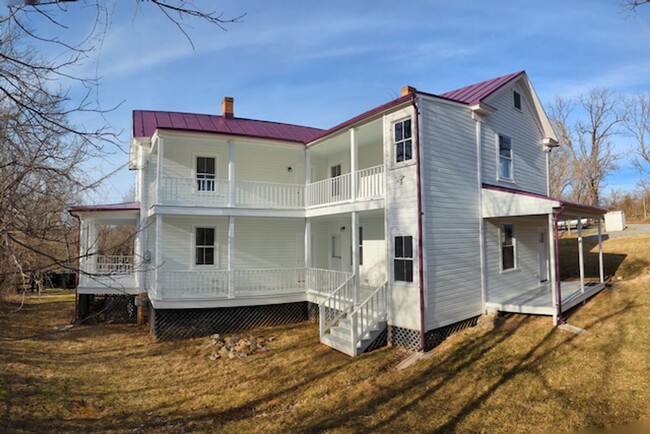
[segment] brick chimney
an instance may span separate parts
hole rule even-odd
[[[416,93],[416,91],[417,91],[415,87],[407,86],[405,86],[401,88],[401,96],[407,96],[405,95]]]
[[[224,97],[222,103],[222,116],[226,119],[233,119],[234,117],[234,98],[230,97]]]

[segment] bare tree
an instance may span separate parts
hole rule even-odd
[[[72,269],[76,267],[78,241],[75,224],[65,210],[71,203],[78,202],[84,192],[95,187],[98,180],[87,179],[80,167],[88,158],[102,154],[107,146],[119,146],[118,137],[107,124],[93,130],[69,121],[74,113],[94,113],[101,119],[102,111],[96,99],[92,97],[99,85],[98,77],[82,77],[74,74],[75,67],[93,56],[95,44],[103,38],[109,21],[101,16],[108,11],[104,0],[75,1],[30,1],[18,2],[0,13],[0,295],[16,287],[17,282],[40,281],[44,273],[53,269]],[[220,28],[241,18],[225,19],[218,13],[202,11],[190,1],[176,0],[132,0],[136,7],[155,7],[192,42],[186,29],[193,20],[201,20]],[[73,31],[64,25],[59,18],[81,4],[95,8],[96,13],[95,26],[85,34]],[[70,86],[86,88],[85,96],[74,99],[70,97]],[[126,233],[117,238],[128,240],[134,234]]]
[[[569,119],[575,105],[572,101],[566,100],[560,97],[556,97],[554,105],[549,107],[550,120],[559,140],[559,147],[552,150],[549,156],[549,173],[550,193],[551,197],[560,198],[571,198],[572,185],[574,184],[574,164],[572,155],[570,149],[573,148],[574,135],[570,128]]]
[[[624,122],[624,126],[636,142],[635,155],[633,162],[640,174],[642,183],[646,183],[650,174],[650,93],[646,94],[639,93],[632,97],[626,100],[626,107],[627,115]]]

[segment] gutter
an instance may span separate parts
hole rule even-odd
[[[553,212],[554,236],[555,252],[555,264],[556,282],[557,304],[557,321],[558,325],[566,323],[562,317],[561,283],[560,274],[559,251],[559,241],[558,220],[560,215],[565,211],[565,207],[562,206],[558,209],[554,209]]]
[[[413,95],[412,103],[415,113],[415,136],[417,140],[416,165],[417,166],[416,175],[417,206],[418,220],[418,276],[420,300],[420,351],[424,351],[425,347],[425,331],[426,326],[425,309],[424,284],[423,249],[423,221],[421,183],[421,165],[420,156],[422,148],[421,143],[419,123],[420,117],[420,113],[417,106],[416,95]]]

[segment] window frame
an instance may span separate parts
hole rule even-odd
[[[392,161],[393,165],[405,165],[413,162],[414,160],[415,142],[413,134],[414,130],[413,125],[413,120],[412,116],[406,116],[391,123],[391,134],[392,152],[393,156]],[[410,136],[404,139],[404,134],[401,140],[396,140],[396,129],[398,124],[403,124],[408,121],[409,122]],[[397,150],[399,145],[404,144],[404,153],[405,155],[406,142],[410,142],[411,153],[410,158],[399,161],[397,160],[398,156]]]
[[[415,279],[415,260],[414,237],[411,235],[395,235],[393,238],[393,282],[414,283]],[[410,263],[410,280],[407,280],[408,273],[403,273],[404,278],[398,278],[397,268],[398,270],[398,263],[402,264],[403,267]],[[404,239],[410,239],[410,256],[406,256],[405,246]],[[398,239],[400,239],[401,247],[401,256],[398,256]],[[403,271],[407,271],[405,267]]]
[[[516,110],[521,111],[522,111],[522,97],[521,93],[517,90],[513,90],[513,106]],[[516,106],[518,102],[519,106]]]
[[[217,183],[218,165],[218,158],[216,155],[198,154],[193,154],[193,166],[192,171],[193,191],[197,193],[217,193],[218,191]],[[214,174],[204,173],[203,172],[199,173],[198,170],[198,158],[210,159],[214,159]],[[199,179],[204,180],[212,180],[212,189],[203,189],[199,188]],[[199,175],[213,175],[213,178],[199,178]]]
[[[497,175],[497,180],[506,182],[515,183],[514,170],[514,154],[512,137],[506,135],[501,133],[496,133],[496,157],[497,165],[496,169]],[[509,160],[510,173],[508,177],[502,176],[501,170],[501,166],[502,158],[505,158]],[[509,140],[510,147],[509,148],[509,157],[506,157],[501,154],[501,139],[503,138]]]
[[[218,246],[219,244],[217,240],[217,226],[201,225],[194,225],[191,236],[192,236],[192,268],[202,269],[209,268],[218,268],[219,260],[218,253],[219,251]],[[203,245],[199,246],[197,243],[197,231],[200,229],[213,229],[213,245],[211,246],[213,250],[213,264],[197,264],[198,259],[197,250],[199,248],[209,248],[209,245]]]
[[[506,222],[504,223],[500,223],[498,229],[499,258],[500,273],[506,273],[518,270],[517,249],[516,227],[514,223]],[[509,268],[504,268],[504,248],[512,248],[513,267]],[[504,245],[503,240],[503,234],[505,226],[510,226],[512,235],[511,238],[511,245]]]

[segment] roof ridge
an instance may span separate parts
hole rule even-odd
[[[477,103],[491,95],[499,89],[514,79],[525,73],[525,70],[515,72],[478,82],[439,94],[438,96],[458,102],[469,104],[473,104]]]

